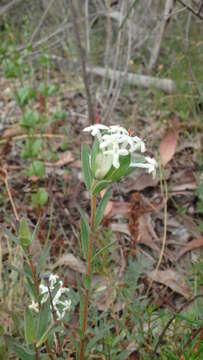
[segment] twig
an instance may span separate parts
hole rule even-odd
[[[95,220],[96,202],[96,198],[93,194],[92,196],[91,203],[91,227],[89,239],[88,255],[87,268],[87,277],[91,284],[91,266],[92,254],[93,246],[94,228]],[[83,360],[84,358],[85,343],[85,339],[87,324],[88,307],[89,303],[89,296],[90,286],[88,283],[88,287],[86,284],[85,293],[85,300],[83,312],[82,329],[83,334],[82,337],[80,347],[80,360]]]
[[[48,5],[43,14],[40,20],[38,25],[35,29],[30,39],[31,44],[32,43],[34,38],[39,31],[49,11],[55,0],[52,0],[52,1],[48,3]]]
[[[11,192],[9,187],[8,180],[8,175],[6,169],[2,169],[4,168],[0,169],[0,177],[2,177],[3,180],[8,194],[11,205],[13,209],[14,214],[17,221],[19,222],[19,220],[20,220],[16,209],[15,204],[13,200]],[[2,176],[1,176],[1,172],[4,175]]]
[[[9,140],[11,139],[16,141],[26,139],[31,137],[30,135],[26,134],[22,134],[22,135],[6,136],[4,137],[3,135],[3,140],[0,140],[0,145],[5,143]],[[64,139],[66,138],[67,140],[67,136],[58,134],[34,134],[33,133],[32,138],[49,138]]]
[[[180,4],[194,15],[200,19],[203,20],[203,16],[200,14],[201,8],[200,6],[200,12],[198,9],[198,12],[195,12],[195,10],[187,4],[186,4],[181,0],[177,0]]]
[[[194,297],[186,302],[186,303],[181,306],[180,308],[172,317],[167,323],[161,333],[159,337],[155,347],[152,353],[150,360],[153,360],[156,355],[157,355],[157,350],[166,332],[170,325],[176,317],[184,308],[188,306],[199,298],[203,297],[203,294],[199,294]]]
[[[83,79],[86,93],[87,100],[88,112],[89,123],[93,124],[94,122],[94,111],[93,107],[91,94],[89,84],[88,75],[86,67],[86,52],[83,46],[82,45],[79,30],[77,19],[77,15],[75,7],[73,3],[73,0],[70,0],[70,7],[72,15],[73,23],[78,50],[79,55],[81,63]]]

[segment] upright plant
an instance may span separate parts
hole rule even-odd
[[[118,181],[132,172],[137,168],[143,168],[147,170],[155,176],[157,164],[156,160],[144,155],[145,149],[145,144],[138,136],[130,136],[127,130],[120,126],[108,126],[100,124],[96,124],[84,129],[85,132],[90,132],[94,139],[92,150],[86,143],[82,147],[82,168],[86,187],[91,197],[91,218],[90,227],[84,216],[82,216],[81,227],[81,233],[83,253],[86,260],[86,275],[84,281],[85,290],[84,297],[81,297],[81,315],[82,319],[81,328],[81,335],[79,359],[82,360],[85,358],[85,349],[88,314],[89,298],[91,287],[91,281],[95,258],[98,256],[96,252],[93,257],[95,234],[102,220],[107,203],[112,193],[110,187],[111,184]],[[101,192],[106,189],[105,193],[97,206],[97,198]]]

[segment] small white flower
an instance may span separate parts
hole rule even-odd
[[[92,136],[100,135],[100,130],[109,130],[109,127],[106,126],[102,124],[97,124],[90,126],[83,129],[84,132],[90,132]]]
[[[143,168],[148,169],[148,173],[152,173],[153,177],[154,178],[156,174],[156,168],[158,165],[155,159],[149,157],[145,157],[146,162],[141,163],[131,162],[130,166],[133,167]]]
[[[33,301],[35,300],[32,300],[32,302],[29,306],[29,308],[35,311],[35,312],[39,312],[38,304]]]
[[[138,137],[137,136],[133,137],[132,137],[128,135],[123,135],[120,139],[121,144],[122,142],[122,148],[130,147],[129,148],[129,152],[132,153],[140,149],[141,152],[145,152],[145,145],[143,141]]]
[[[128,135],[129,135],[128,131],[124,128],[118,125],[113,125],[108,128],[110,128],[109,132],[112,134]]]
[[[50,288],[54,287],[55,283],[56,284],[59,277],[60,276],[52,274],[49,276]]]
[[[120,166],[119,157],[121,156],[125,156],[129,153],[127,149],[120,149],[118,143],[115,141],[116,142],[112,143],[112,149],[105,150],[103,153],[106,155],[111,155],[112,157],[112,163],[114,167],[118,169]]]
[[[146,148],[145,150],[145,144],[139,137],[135,136],[132,138],[134,142],[135,142],[139,149],[139,146],[142,153],[145,152]],[[137,151],[137,148],[136,149]]]

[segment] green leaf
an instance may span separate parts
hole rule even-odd
[[[43,178],[45,175],[45,167],[43,163],[44,162],[38,161],[40,160],[36,160],[29,166],[28,171],[28,176],[33,177],[31,176],[36,176],[40,178]]]
[[[11,240],[17,245],[19,245],[19,240],[16,236],[12,234],[12,232],[5,227],[4,229],[3,227],[3,230],[10,239]]]
[[[47,329],[43,334],[39,340],[36,345],[37,347],[38,348],[42,346],[42,345],[47,339],[50,334],[54,329],[54,325],[52,324],[50,324]]]
[[[103,217],[104,212],[109,199],[111,197],[112,193],[112,189],[110,187],[106,192],[102,199],[101,200],[97,208],[95,218],[95,230],[97,229]]]
[[[99,141],[95,138],[94,142],[93,143],[91,154],[91,168],[93,173],[95,173],[95,169],[96,171],[95,167],[96,163],[95,164],[96,159],[99,149]]]
[[[91,189],[92,177],[90,166],[90,149],[88,145],[87,144],[83,144],[82,147],[82,167],[85,183],[87,190],[90,192]]]
[[[199,230],[202,234],[203,232],[203,223],[202,221],[199,225]]]
[[[31,110],[33,109],[28,109],[24,115],[20,122],[20,126],[24,128],[31,129],[35,129],[36,125],[39,123],[40,119],[39,113],[36,111]]]
[[[108,180],[100,180],[102,181],[97,181],[97,182],[93,189],[93,194],[96,195],[97,195],[110,184],[110,181]]]
[[[4,333],[4,329],[3,326],[0,325],[0,335],[1,337]]]
[[[41,338],[46,331],[46,330],[48,327],[49,316],[48,315],[50,312],[50,305],[49,301],[46,301],[46,302],[42,304],[39,315],[37,329],[37,339],[39,342]]]
[[[127,172],[128,171],[131,159],[130,160],[130,155],[126,156],[120,156],[119,160],[120,162],[120,167],[117,169],[112,166],[109,172],[106,174],[105,179],[107,180],[111,180],[112,182],[116,182],[120,180],[123,176],[126,176]],[[134,167],[133,170],[134,172]]]
[[[25,247],[30,246],[32,242],[32,238],[28,224],[25,218],[23,218],[20,220],[19,233],[18,231],[19,237],[19,239],[21,246]]]
[[[48,259],[51,246],[52,245],[49,245],[45,247],[42,254],[39,259],[38,262],[36,270],[37,274],[38,275],[43,267],[47,259]]]
[[[30,309],[28,307],[25,312],[25,319],[24,324],[25,338],[27,343],[29,344],[33,344],[35,342],[36,338],[36,322],[34,317]]]
[[[93,263],[100,254],[101,254],[106,250],[114,245],[117,241],[114,241],[106,245],[96,252],[94,256],[92,258],[91,262]]]
[[[34,360],[36,359],[35,354],[34,352],[24,347],[19,343],[12,338],[13,337],[7,336],[5,337],[7,345],[8,348],[13,350],[18,356],[21,360]]]
[[[32,143],[31,148],[31,152],[33,157],[35,157],[39,155],[41,149],[42,143],[42,139],[37,139]]]
[[[86,260],[87,260],[88,256],[89,237],[90,232],[90,228],[86,218],[85,214],[81,208],[78,208],[79,211],[81,216],[80,231],[81,229],[81,240],[83,253]]]
[[[203,203],[203,183],[200,183],[197,189],[197,193],[199,200],[201,200]]]
[[[36,193],[32,194],[32,201],[35,207],[42,206],[43,206],[47,203],[48,199],[48,193],[45,189],[41,188],[39,188]]]
[[[66,111],[61,110],[57,110],[54,114],[54,118],[57,120],[65,120],[67,118],[67,114]]]
[[[31,99],[35,97],[36,93],[35,91],[28,86],[25,86],[16,91],[15,98],[15,99],[19,106],[25,106],[28,102]]]

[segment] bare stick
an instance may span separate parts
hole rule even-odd
[[[93,124],[94,122],[94,113],[89,84],[88,75],[86,67],[86,52],[83,46],[82,46],[77,19],[77,13],[75,7],[73,3],[73,0],[70,0],[70,8],[71,10],[73,23],[75,34],[78,50],[79,55],[81,63],[83,79],[86,93],[87,100],[88,112],[89,123]]]
[[[198,17],[202,20],[203,20],[203,17],[200,13],[202,7],[202,3],[199,10],[197,11],[199,12],[195,12],[195,10],[191,7],[188,5],[184,3],[185,2],[181,0],[177,0],[180,4],[194,15]]]

